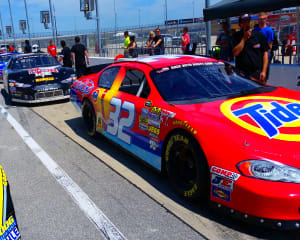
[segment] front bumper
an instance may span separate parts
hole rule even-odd
[[[65,99],[69,99],[70,98],[69,94],[68,96],[60,96],[45,98],[33,100],[27,100],[15,98],[11,98],[12,103],[13,102],[26,103],[39,103],[53,101],[61,100]]]
[[[211,193],[211,200],[217,203],[217,205],[226,207],[232,212],[239,212],[245,218],[260,222],[261,221],[265,224],[269,222],[279,228],[284,227],[297,229],[300,228],[300,184],[268,181],[241,176],[238,180],[234,182],[233,189],[231,192],[225,190],[224,193],[231,196],[227,199],[223,198],[223,199],[216,197],[216,195]]]

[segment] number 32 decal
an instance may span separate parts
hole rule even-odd
[[[110,103],[111,106],[115,107],[115,111],[114,112],[110,112],[109,117],[110,122],[112,123],[107,125],[107,132],[115,136],[116,135],[121,140],[127,143],[127,144],[131,144],[131,136],[123,132],[124,127],[125,129],[129,129],[133,126],[135,117],[135,105],[132,103],[124,100],[123,105],[121,99],[117,98],[112,98],[111,102]],[[121,110],[129,112],[128,113],[128,117],[124,117],[120,118]]]

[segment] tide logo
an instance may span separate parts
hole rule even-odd
[[[267,137],[271,139],[275,139],[287,141],[300,141],[300,101],[286,98],[261,96],[261,97],[254,96],[252,97],[243,97],[234,99],[224,102],[221,106],[221,111],[225,116],[238,125],[250,131]]]

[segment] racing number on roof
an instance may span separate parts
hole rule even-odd
[[[115,107],[115,111],[109,113],[109,119],[111,123],[107,125],[107,132],[113,135],[117,135],[118,138],[128,144],[131,144],[131,136],[122,131],[127,128],[127,129],[131,128],[133,126],[135,117],[135,105],[132,103],[124,100],[123,105],[121,99],[117,98],[112,98],[111,102],[110,103],[111,106]],[[128,117],[124,117],[120,118],[121,110],[129,112],[128,113]]]

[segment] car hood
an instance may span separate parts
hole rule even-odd
[[[40,67],[36,68],[13,71],[9,72],[9,80],[14,80],[21,83],[27,83],[35,85],[40,85],[56,83],[60,82],[65,79],[69,78],[73,73],[74,75],[74,70],[70,68],[66,68],[59,66],[52,66],[50,67]]]
[[[191,117],[194,127],[200,131],[206,131],[215,132],[217,138],[224,138],[232,141],[251,154],[260,158],[276,160],[289,165],[300,168],[300,95],[298,91],[288,90],[280,87],[273,91],[268,93],[244,96],[230,99],[199,104],[181,105],[175,105],[175,107],[189,114]]]

